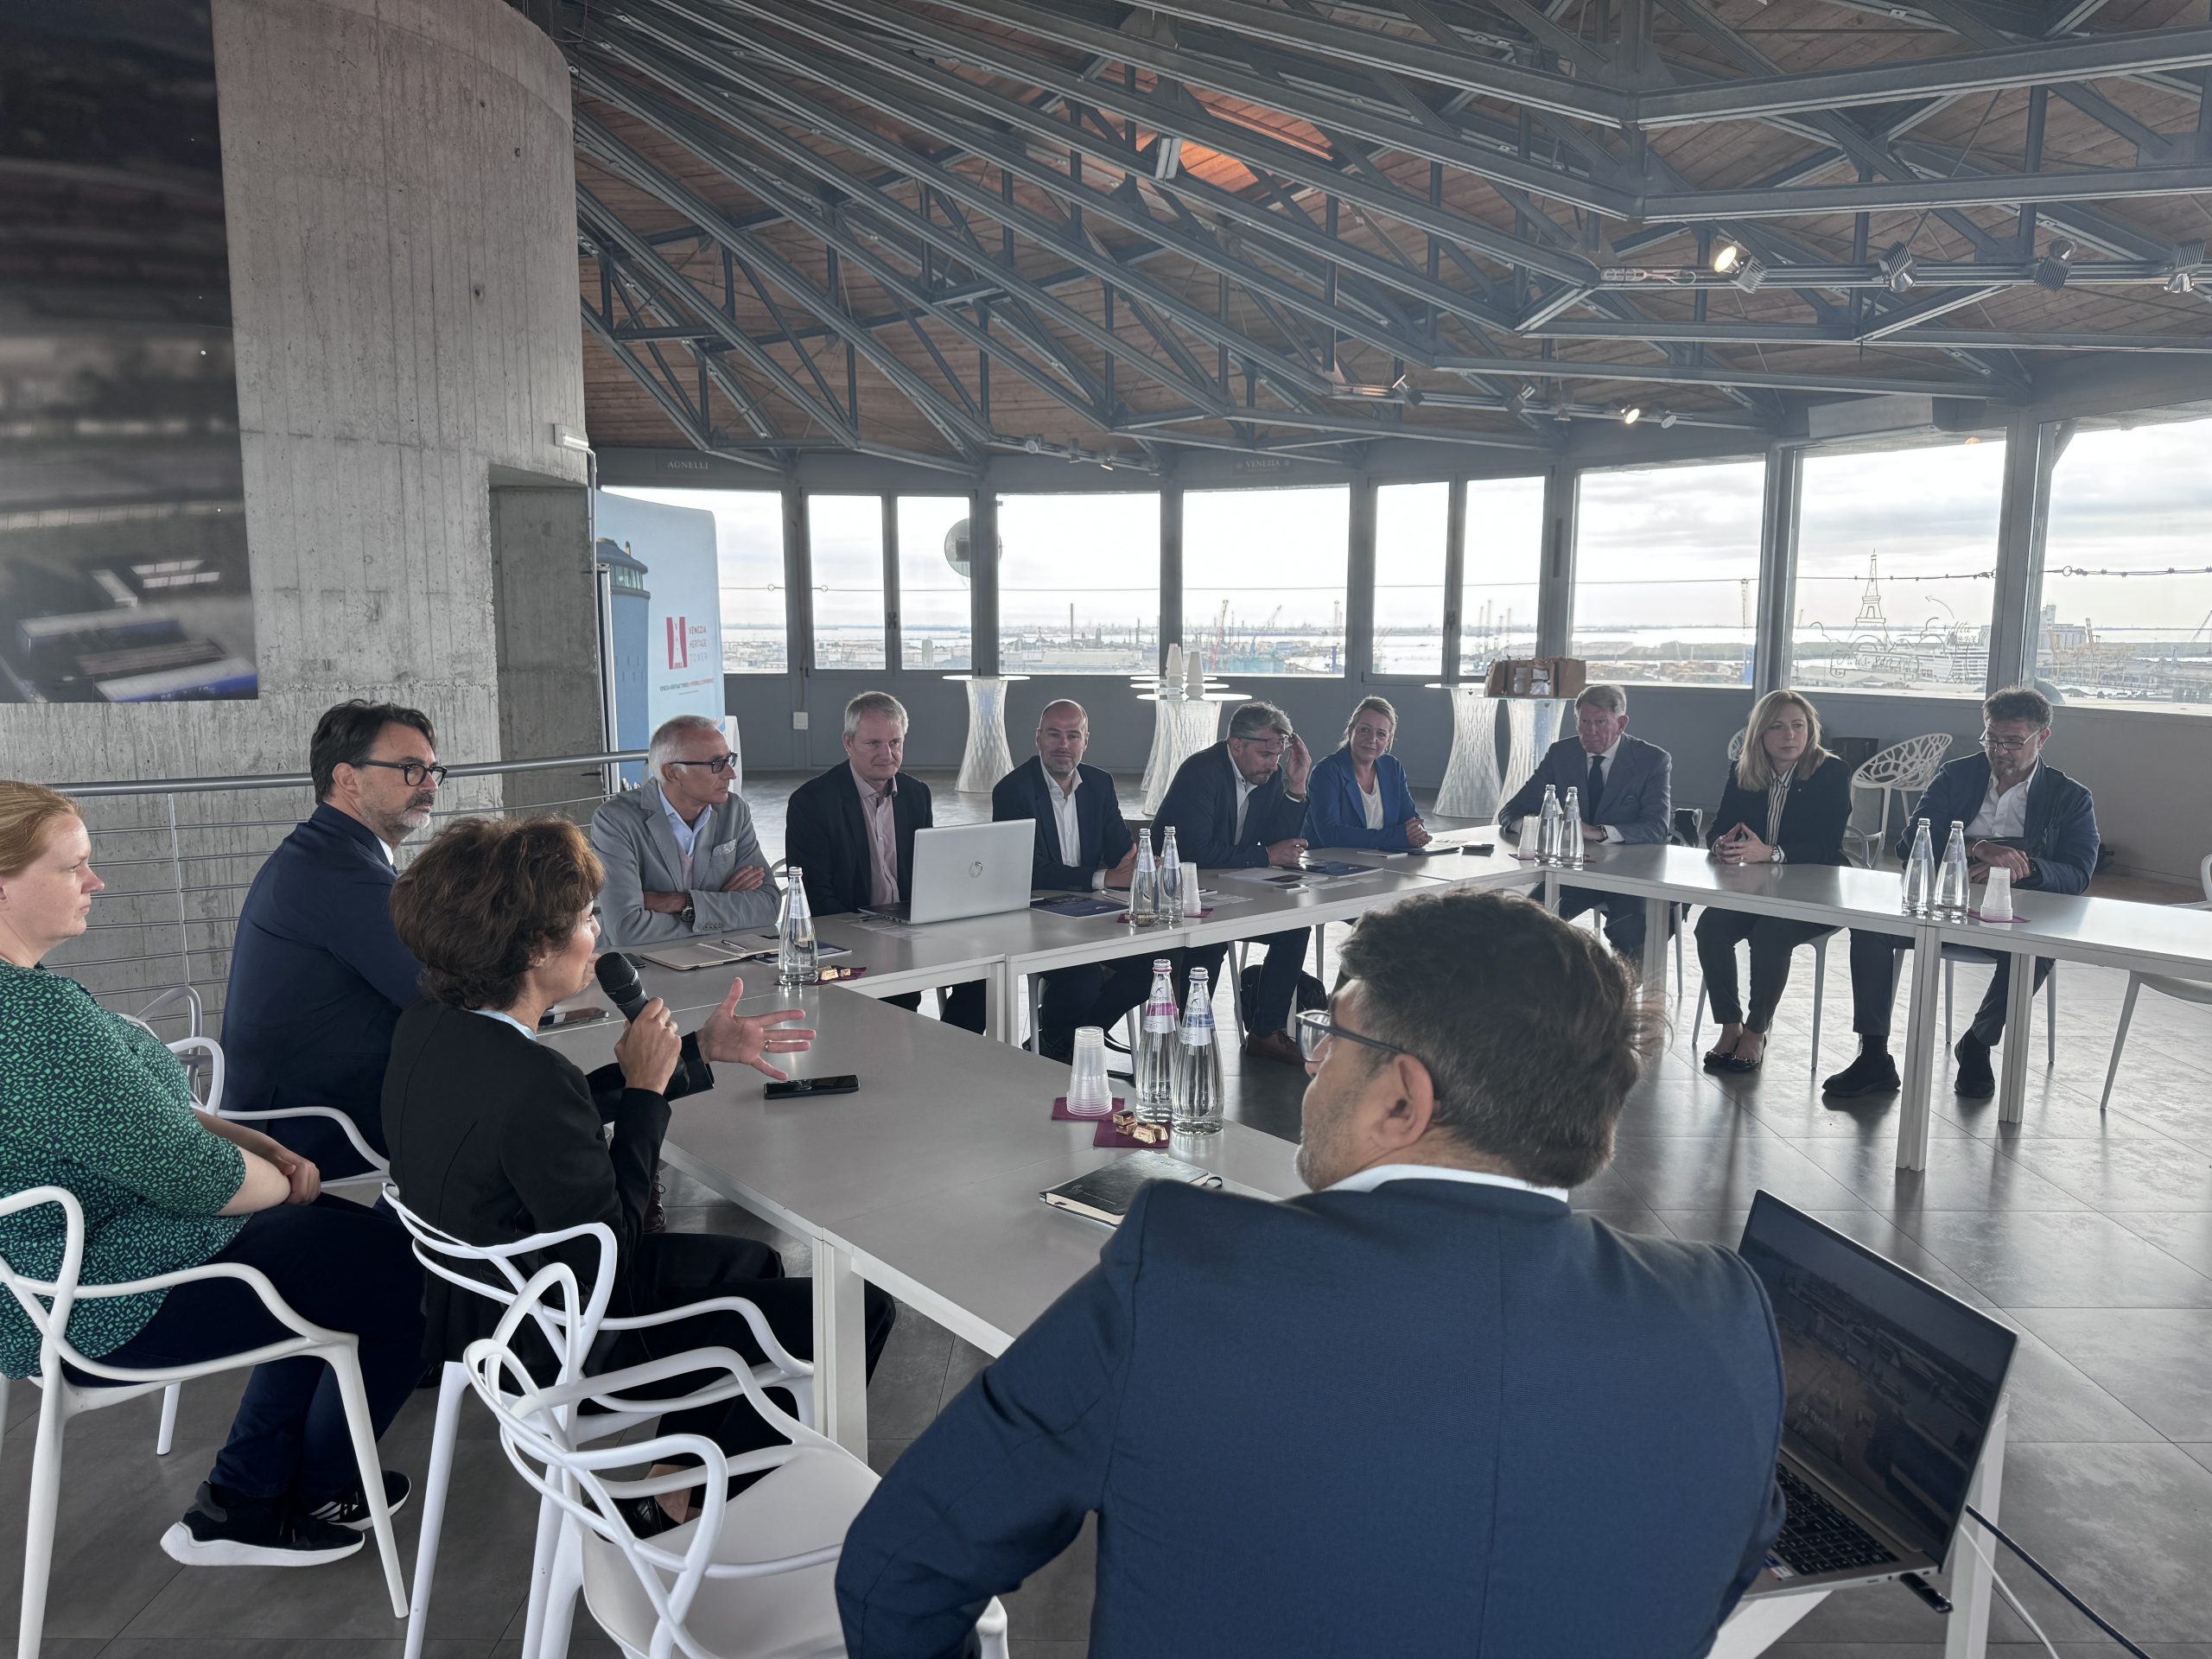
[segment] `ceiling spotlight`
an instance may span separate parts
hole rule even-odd
[[[1156,180],[1166,181],[1173,178],[1179,170],[1184,141],[1179,136],[1162,134],[1156,140],[1153,162],[1153,175]]]
[[[1573,417],[1570,408],[1566,403],[1560,403],[1554,411],[1553,417],[1556,423],[1565,424],[1569,423]]]
[[[1914,286],[1916,280],[1913,261],[1904,244],[1899,243],[1891,245],[1878,259],[1878,268],[1889,289],[1894,293],[1903,294]]]
[[[1722,244],[1711,256],[1711,267],[1716,273],[1726,275],[1734,270],[1745,256],[1744,251],[1736,242],[1729,241]]]
[[[2195,283],[2194,274],[2188,270],[2172,271],[2167,276],[2164,285],[2164,291],[2176,295],[2187,295],[2194,291]]]
[[[1633,425],[1641,418],[1643,411],[1639,405],[1629,405],[1621,410],[1620,418],[1624,425]]]
[[[1768,268],[1757,258],[1747,257],[1732,272],[1731,280],[1735,285],[1746,293],[1756,291],[1764,281]]]
[[[2058,238],[2050,244],[2043,257],[2034,264],[2031,274],[2036,284],[2050,291],[2059,291],[2066,286],[2071,264],[2077,251],[2075,244],[2069,238]]]
[[[2206,243],[2198,242],[2174,245],[2163,270],[2164,292],[2177,295],[2187,295],[2196,290],[2199,267],[2205,264]]]
[[[1658,425],[1663,429],[1671,429],[1676,424],[1680,417],[1675,411],[1670,410],[1662,411],[1658,417]]]
[[[1539,397],[1539,390],[1533,382],[1522,384],[1519,390],[1519,397],[1523,403],[1534,403]]]

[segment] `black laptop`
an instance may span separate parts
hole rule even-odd
[[[1788,1399],[1777,1474],[1788,1503],[1788,1518],[1749,1594],[1843,1587],[1943,1568],[1997,1408],[2017,1342],[2013,1332],[1868,1249],[1763,1191],[1757,1195],[1738,1250],[1766,1287],[1779,1332]]]

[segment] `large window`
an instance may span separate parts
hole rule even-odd
[[[1993,439],[1871,451],[1807,454],[1803,466],[1791,637],[1790,679],[1808,690],[1878,690],[1979,698],[1986,689],[2005,444]]]
[[[967,497],[901,496],[896,503],[899,559],[899,601],[901,667],[911,670],[966,671],[972,667],[972,616],[969,579],[955,566],[948,547],[965,539],[970,503]]]
[[[608,492],[650,502],[712,512],[715,524],[725,674],[781,673],[787,671],[787,616],[781,495],[774,492],[624,487]]]
[[[1343,629],[1348,555],[1349,488],[1337,487],[1190,491],[1184,499],[1184,644],[1203,653],[1207,672],[1224,675],[1339,676],[1344,672]]]
[[[1468,481],[1460,606],[1460,679],[1481,680],[1495,658],[1529,658],[1535,653],[1539,584],[1544,543],[1544,480],[1540,477]]]
[[[2069,702],[2101,701],[2212,713],[2212,419],[2077,432],[2058,460],[2053,476],[2038,625],[2031,634],[2035,679],[2047,690]]]
[[[1154,493],[1005,496],[999,502],[1001,660],[1008,673],[1125,674],[1151,671],[1158,664],[1160,498]]]
[[[874,495],[814,495],[808,501],[815,641],[814,659],[817,670],[885,668],[886,619],[881,497]]]
[[[1748,686],[1757,632],[1764,462],[1590,471],[1580,481],[1570,655],[1587,658],[1592,681]]]
[[[1442,619],[1446,611],[1449,484],[1434,482],[1383,486],[1377,488],[1374,587],[1373,671],[1379,674],[1439,675],[1443,669]]]

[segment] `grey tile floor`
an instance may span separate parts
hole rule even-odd
[[[1624,1115],[1616,1161],[1576,1201],[1618,1226],[1662,1236],[1732,1241],[1758,1187],[1771,1188],[2021,1331],[2001,1514],[2009,1529],[2158,1659],[2212,1659],[2212,1098],[2205,1086],[2212,1012],[2145,994],[2110,1114],[2096,1110],[2124,980],[2103,970],[2060,969],[2058,1065],[2046,1071],[2038,1030],[2026,1122],[2000,1126],[1993,1107],[1940,1093],[1929,1170],[1914,1177],[1894,1172],[1894,1104],[1825,1110],[1811,1077],[1809,953],[1802,952],[1763,1071],[1726,1087],[1696,1069],[1684,1004],[1671,1043]],[[372,1558],[309,1572],[181,1572],[158,1552],[157,1537],[182,1509],[226,1427],[238,1385],[218,1381],[188,1389],[175,1453],[156,1459],[150,1400],[80,1418],[69,1437],[46,1652],[74,1659],[384,1659],[402,1650]],[[433,1659],[517,1655],[532,1510],[478,1413],[465,1424],[427,1650]],[[886,1469],[985,1361],[978,1351],[906,1309],[871,1386],[872,1462]],[[1902,1590],[1880,1588],[1831,1598],[1777,1649],[1792,1659],[1937,1659],[1943,1622]],[[1008,1598],[1017,1659],[1079,1659],[1085,1650],[1093,1547],[1089,1535]],[[0,1623],[15,1619],[35,1389],[15,1387],[0,1453]],[[1302,1077],[1257,1062],[1232,1073],[1229,1110],[1263,1131],[1294,1137]],[[2005,1573],[2064,1659],[2093,1659],[2120,1651],[2027,1573]],[[673,1227],[773,1236],[760,1223],[679,1178],[671,1193]],[[1821,1069],[1840,1065],[1851,1053],[1845,953],[1832,952]],[[419,1474],[430,1433],[428,1395],[411,1402],[385,1441],[390,1464]],[[747,791],[771,852],[781,852],[783,779],[754,779]],[[1992,1652],[2008,1659],[2044,1652],[2019,1619],[1999,1608]],[[932,776],[941,823],[985,815],[988,805]],[[584,1624],[571,1651],[594,1659],[613,1649]],[[792,1271],[805,1270],[804,1247],[781,1240]],[[1979,995],[1978,970],[1961,969],[1961,997]],[[399,1522],[410,1563],[416,1517]],[[2139,886],[2129,896],[2189,896]]]

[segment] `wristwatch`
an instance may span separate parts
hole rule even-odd
[[[1770,863],[1783,864],[1787,862],[1786,855],[1782,848],[1777,845],[1770,848]]]
[[[682,912],[682,918],[687,928],[696,927],[696,906],[694,901],[688,899]]]

